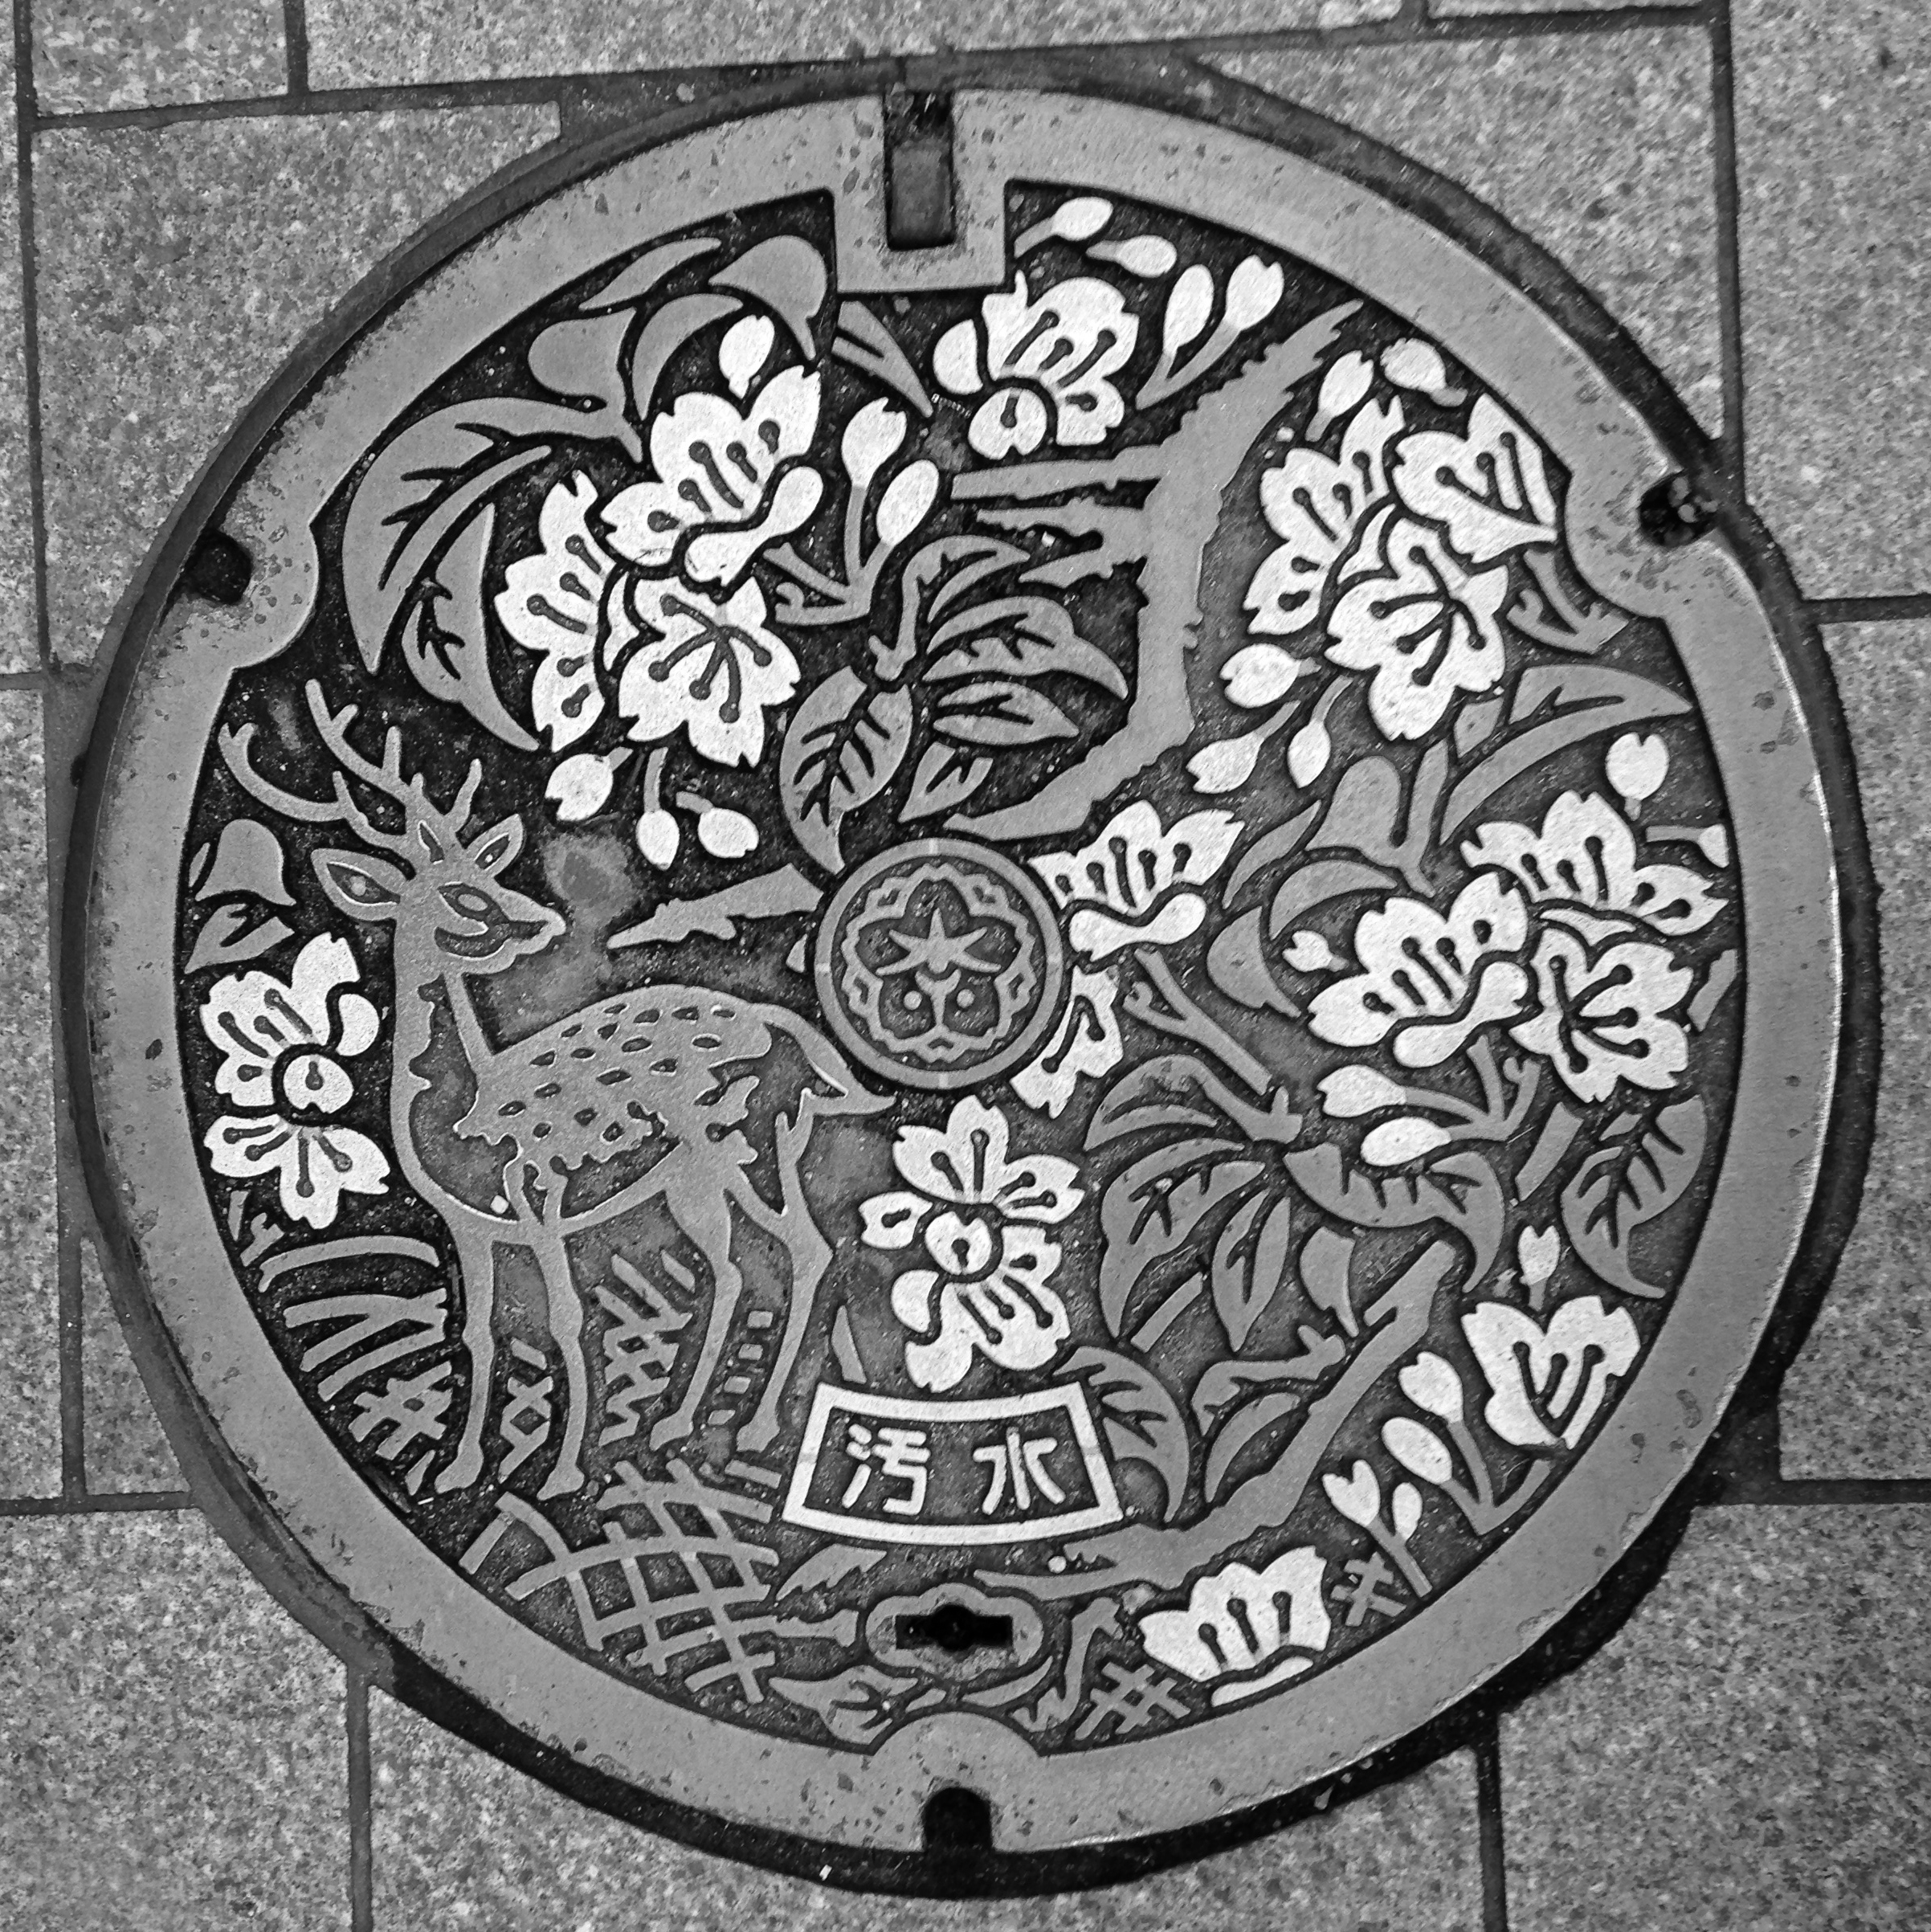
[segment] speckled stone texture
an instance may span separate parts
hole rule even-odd
[[[514,107],[183,124],[153,130],[55,133],[39,145],[42,394],[46,447],[50,619],[57,656],[90,659],[128,579],[181,489],[302,336],[380,259],[458,197],[556,133],[553,108]]]
[[[761,0],[663,0],[649,6],[609,6],[602,0],[567,0],[537,10],[511,0],[422,0],[405,8],[386,0],[309,0],[308,15],[312,84],[329,88],[655,67],[835,59],[880,55],[1182,38],[1191,35],[1344,28],[1396,16],[1401,0],[801,0],[794,6],[774,6]]]
[[[164,1491],[181,1488],[182,1475],[155,1414],[116,1317],[93,1247],[85,1241],[79,1243],[82,1297],[83,1428],[86,1486],[95,1494]]]
[[[1471,190],[1557,256],[1639,340],[1708,428],[1720,427],[1719,329],[1712,194],[1710,89],[1706,44],[1701,34],[1666,29],[1613,35],[1561,35],[1471,43],[1215,56],[1215,67],[1385,141]]]
[[[39,664],[39,646],[35,619],[29,441],[22,318],[21,243],[16,172],[10,165],[0,170],[0,672],[23,670]],[[12,102],[16,80],[11,35],[0,43],[0,99]]]
[[[0,1108],[0,1497],[47,1497],[59,1489],[60,1456],[57,1278],[41,705],[31,692],[0,692],[0,1065],[6,1068],[6,1105]]]
[[[1539,14],[1562,11],[1600,12],[1619,10],[1628,4],[1628,0],[1430,0],[1430,13],[1437,18],[1492,14]],[[1653,0],[1653,3],[1690,6],[1696,0]]]
[[[1931,11],[1919,0],[1738,0],[1733,12],[1749,494],[1782,543],[1806,594],[1829,597],[1931,590],[1921,519],[1898,511],[1931,500],[1931,354],[1925,325],[1931,298]]]
[[[1931,1232],[1924,1207],[1931,1187],[1931,778],[1924,750],[1931,736],[1931,623],[1838,626],[1824,632],[1851,729],[1872,857],[1883,891],[1880,920],[1884,1002],[1884,1047],[1876,1141],[1859,1220],[1804,1351],[1786,1379],[1781,1407],[1783,1472],[1787,1477],[1931,1477],[1931,1428],[1926,1428],[1924,1390],[1931,1376]]]
[[[1511,1932],[1653,1932],[1729,1928],[1758,1932],[1909,1932],[1925,1925],[1931,1885],[1931,1836],[1925,1829],[1924,1796],[1931,1774],[1931,1509],[1733,1509],[1700,1513],[1664,1580],[1603,1653],[1504,1722],[1502,1757]]]
[[[39,0],[33,12],[35,83],[40,112],[50,114],[260,96],[281,90],[287,79],[282,0]]]
[[[375,1922],[382,1932],[440,1932],[462,1924],[508,1932],[1169,1932],[1176,1928],[1400,1927],[1402,1932],[1475,1932],[1483,1923],[1472,1767],[1465,1754],[1444,1760],[1415,1777],[1245,1848],[1128,1886],[1041,1899],[958,1903],[852,1895],[708,1856],[581,1807],[377,1694],[372,1699]]]
[[[8,1769],[0,1814],[0,1919],[14,1932],[206,1932],[243,1925],[255,1932],[323,1932],[349,1924],[341,1668],[261,1591],[197,1514],[182,1513],[0,1522],[0,1758]]]

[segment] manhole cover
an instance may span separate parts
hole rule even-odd
[[[1585,344],[1465,245],[1357,180],[1389,172],[1277,112],[1274,139],[1104,99],[977,87],[917,121],[920,168],[887,160],[887,116],[871,99],[813,100],[551,167],[344,322],[237,432],[164,548],[124,640],[95,768],[84,1001],[101,1199],[168,1362],[288,1587],[414,1698],[598,1799],[857,1881],[920,1883],[922,1820],[979,1815],[1012,1882],[1063,1883],[1077,1849],[1222,1821],[1360,1767],[1504,1669],[1603,1579],[1692,1463],[1753,1354],[1818,1202],[1846,975],[1830,818],[1796,641],[1757,587],[1781,581],[1615,379],[1631,352]],[[165,597],[202,533],[222,529],[249,560],[239,602]],[[1627,378],[1687,453],[1682,417],[1642,373]]]

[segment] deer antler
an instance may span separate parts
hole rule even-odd
[[[309,799],[277,786],[254,768],[251,754],[256,728],[252,725],[222,729],[218,740],[224,760],[238,782],[251,795],[285,816],[310,823],[342,823],[370,847],[406,853],[418,831],[439,833],[454,843],[467,823],[482,774],[480,761],[473,762],[451,809],[447,813],[429,801],[421,774],[406,779],[402,770],[401,731],[393,725],[386,731],[380,765],[357,750],[347,733],[360,710],[353,703],[332,713],[316,680],[310,680],[304,692],[321,741],[342,769],[332,774],[332,800]],[[356,802],[349,787],[350,776],[402,807],[405,819],[399,832],[384,830]]]

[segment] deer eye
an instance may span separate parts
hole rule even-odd
[[[443,888],[443,897],[451,909],[464,917],[477,921],[488,921],[497,912],[495,902],[485,894],[465,886],[456,885]]]

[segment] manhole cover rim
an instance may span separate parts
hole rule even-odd
[[[285,1379],[211,1236],[184,1121],[153,1097],[180,1079],[173,1042],[171,950],[164,923],[104,913],[100,894],[151,875],[155,850],[176,862],[181,786],[166,775],[206,742],[206,707],[170,675],[182,658],[224,647],[235,663],[260,648],[261,598],[300,598],[301,546],[277,553],[273,533],[306,518],[277,462],[294,430],[335,406],[344,386],[328,382],[280,420],[226,517],[256,552],[256,585],[237,613],[184,608],[165,630],[142,599],[114,676],[123,708],[102,784],[111,821],[76,843],[69,892],[86,922],[82,957],[95,1048],[76,1066],[92,1080],[104,1207],[136,1229],[149,1284],[228,1451],[311,1554],[333,1548],[330,1581],[436,1669],[537,1737],[611,1777],[706,1812],[805,1836],[904,1851],[918,1844],[917,1792],[951,1779],[1001,1793],[1000,1844],[1036,1851],[1084,1843],[1130,1810],[1136,1832],[1177,1828],[1291,1793],[1406,1734],[1519,1655],[1522,1644],[1468,1641],[1484,1662],[1438,1676],[1402,1648],[1451,1648],[1454,1633],[1419,1619],[1367,1656],[1331,1669],[1288,1708],[1264,1705],[1133,1750],[1132,1791],[1121,1794],[1117,1747],[1055,1760],[1052,1776],[1020,1796],[1013,1779],[1031,1754],[990,1722],[943,1718],[903,1731],[870,1756],[741,1734],[740,1752],[708,1749],[705,1779],[667,1776],[644,1735],[684,1722],[674,1710],[565,1656],[480,1598],[465,1597],[441,1646],[423,1635],[427,1599],[421,1548],[361,1483],[305,1411],[288,1411]],[[1540,413],[1517,371],[1498,383],[1576,468],[1571,502],[1590,564],[1631,607],[1701,621],[1699,644],[1684,663],[1713,721],[1735,669],[1715,668],[1722,637],[1802,722],[1805,710],[1742,564],[1715,544],[1660,554],[1635,535],[1634,500],[1666,466],[1663,445],[1635,409],[1536,303],[1419,218],[1361,196],[1349,179],[1251,137],[1188,122],[1182,145],[1170,114],[1080,95],[1002,96],[1010,173],[1046,179],[1076,120],[1085,137],[1076,186],[1155,199],[1156,175],[1199,174],[1170,191],[1183,206],[1321,262],[1317,206],[1345,196],[1360,227],[1401,238],[1379,282],[1367,247],[1334,270],[1398,310],[1419,251],[1435,261],[1433,281],[1553,354]],[[1750,1274],[1777,1285],[1789,1276],[1821,1170],[1844,966],[1827,823],[1812,807],[1784,831],[1775,888],[1756,888],[1768,820],[1748,808],[1755,772],[1727,755],[1736,734],[1717,730],[1751,898],[1748,1035],[1717,1202],[1731,1202],[1741,1142],[1766,1135],[1793,1070],[1817,1105],[1791,1134],[1777,1121],[1778,1237]],[[1602,1433],[1517,1539],[1511,1577],[1560,1545],[1570,1578],[1543,1603],[1510,1598],[1508,1621],[1554,1621],[1627,1550],[1630,1525],[1655,1513],[1708,1436],[1778,1301],[1775,1288],[1712,1293],[1710,1254],[1724,1245],[1713,1209],[1673,1317]],[[568,262],[530,225],[452,256],[409,300],[450,300],[481,257],[501,276],[525,250],[545,255],[549,287],[574,278],[608,251],[586,219]],[[1642,1457],[1643,1482],[1616,1487],[1620,1530],[1580,1583],[1572,1566],[1596,1532],[1558,1507],[1596,1472]],[[581,1729],[500,1690],[504,1656],[515,1652],[519,1680],[581,1679]],[[556,197],[587,205],[600,182],[708,153],[709,129],[648,149]],[[1774,803],[1817,790],[1801,727],[1792,745],[1764,738]],[[1459,1587],[1463,1627],[1480,1634],[1498,1573],[1492,1558]],[[1372,1738],[1355,1723],[1343,1749],[1323,1744],[1322,1715],[1364,1703],[1383,1713]],[[219,467],[171,527],[174,541],[214,522]],[[862,97],[787,110],[806,121],[877,120]],[[743,200],[769,198],[765,162],[741,159]],[[1230,1743],[1259,1772],[1251,1787],[1224,1784]],[[365,377],[386,327],[351,356]],[[1247,193],[1217,197],[1208,183],[1242,180]],[[1423,322],[1465,353],[1452,326]],[[1766,907],[1772,889],[1802,914]],[[712,185],[731,194],[727,160]],[[770,1807],[744,1802],[755,1783]]]

